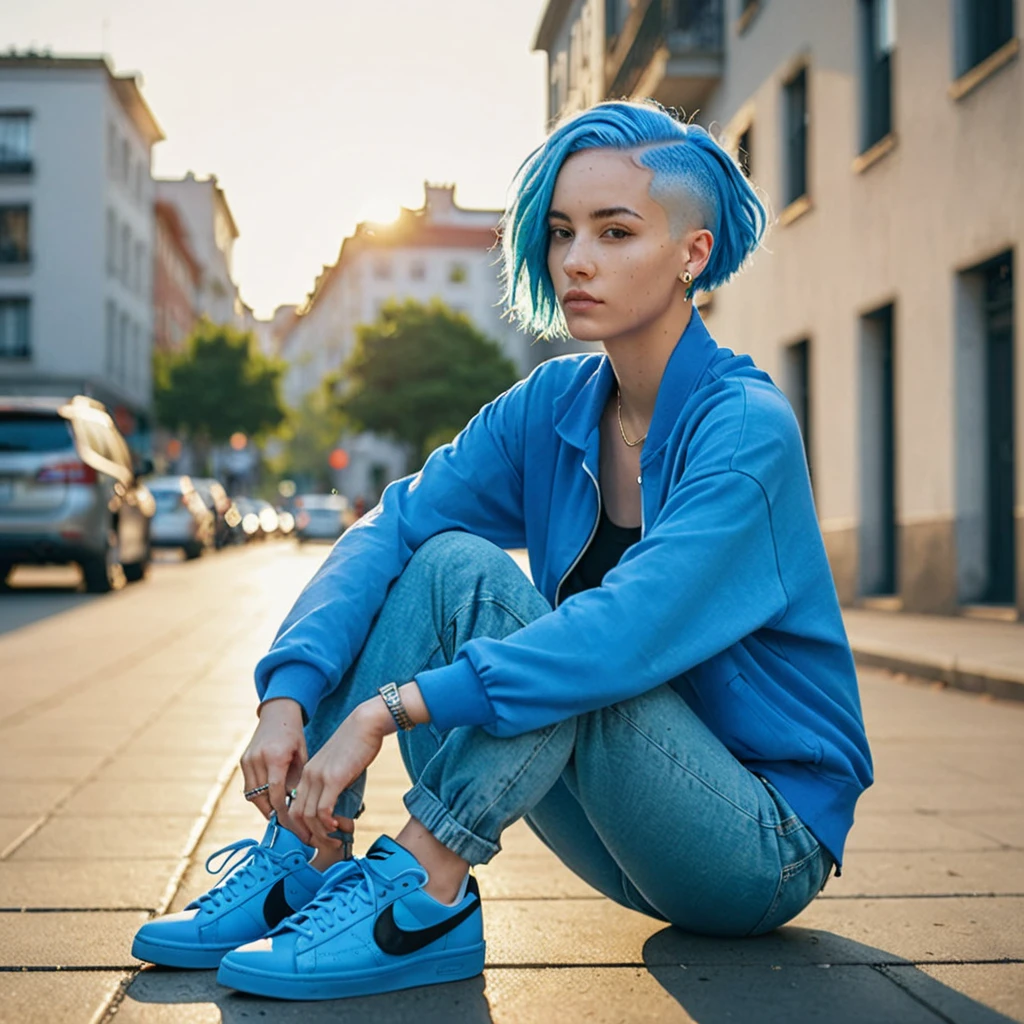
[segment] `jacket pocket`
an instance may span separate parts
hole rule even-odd
[[[730,706],[723,723],[727,735],[722,738],[738,757],[761,761],[789,761],[819,764],[824,756],[820,739],[809,730],[791,719],[753,688],[741,673],[736,673],[725,685],[725,696]]]

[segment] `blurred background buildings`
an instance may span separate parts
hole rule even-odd
[[[910,610],[1015,617],[1024,607],[1024,365],[1013,345],[1023,323],[1013,281],[1024,234],[1024,80],[1019,51],[1024,5],[1016,0],[549,0],[534,41],[549,57],[549,115],[552,120],[604,98],[651,96],[718,132],[770,200],[776,218],[763,251],[735,281],[699,302],[718,343],[749,354],[786,390],[802,427],[823,531],[841,600]]]
[[[651,96],[718,132],[771,204],[773,221],[765,249],[736,280],[698,303],[719,343],[750,354],[786,390],[802,427],[823,532],[842,601],[885,607],[1015,617],[1024,609],[1024,367],[1015,348],[1021,321],[1014,267],[1024,231],[1024,83],[1019,52],[1024,0],[549,0],[541,14],[534,46],[548,54],[549,121],[605,98]],[[137,451],[163,454],[152,423],[152,351],[178,349],[202,316],[252,332],[260,351],[286,360],[285,400],[297,407],[351,352],[358,324],[372,321],[387,300],[440,298],[496,340],[524,375],[542,359],[579,347],[534,343],[501,319],[495,230],[501,211],[462,209],[451,185],[426,185],[423,203],[388,224],[360,223],[301,303],[280,306],[269,321],[258,319],[240,296],[231,258],[239,230],[216,175],[154,181],[150,154],[164,136],[133,75],[115,74],[107,58],[12,52],[0,57],[0,388],[7,393],[88,393],[106,402]],[[343,439],[348,461],[335,480],[371,502],[405,464],[401,449],[371,435]],[[244,481],[258,454],[248,446],[216,453],[215,463]],[[168,468],[187,468],[188,447]]]

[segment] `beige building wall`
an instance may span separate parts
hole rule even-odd
[[[795,401],[787,360],[788,346],[807,340],[810,348],[810,453],[817,507],[840,597],[846,604],[861,600],[870,569],[878,404],[866,384],[867,314],[893,305],[897,594],[886,603],[909,610],[951,612],[977,601],[984,588],[984,396],[979,282],[964,272],[1009,251],[1020,283],[1024,206],[1024,75],[1018,46],[1024,25],[1024,0],[1015,0],[1015,38],[993,59],[957,80],[958,12],[965,0],[891,0],[896,43],[892,63],[892,132],[885,142],[862,154],[862,33],[860,0],[721,0],[725,31],[717,83],[698,108],[683,111],[732,145],[751,127],[751,174],[771,210],[771,226],[762,250],[742,275],[710,297],[703,314],[720,344],[751,355]],[[808,74],[808,197],[784,209],[784,85],[803,66]],[[1018,285],[1014,303],[1015,496],[1017,607],[1024,612],[1024,318]],[[579,4],[549,0],[537,39],[555,67],[561,40],[579,14]],[[643,89],[686,90],[686,81],[663,82],[655,59],[640,80]],[[588,88],[606,96],[612,87],[592,61]],[[704,0],[703,13],[717,10],[718,0]]]
[[[860,85],[857,9],[853,1],[823,5],[810,0],[767,1],[742,36],[731,30],[729,67],[747,70],[729,74],[709,106],[706,121],[721,124],[732,141],[753,124],[751,174],[770,199],[783,194],[783,84],[802,63],[808,68],[809,143],[809,209],[775,210],[778,218],[750,269],[715,295],[706,320],[720,343],[751,354],[784,388],[783,349],[805,337],[811,344],[812,462],[819,515],[841,597],[849,603],[858,597],[858,528],[861,521],[859,367],[861,316],[893,302],[894,325],[899,595],[905,608],[947,612],[969,599],[957,578],[957,519],[972,496],[957,491],[958,464],[981,456],[957,445],[963,419],[978,411],[957,403],[957,274],[1009,249],[1018,255],[1024,235],[1024,82],[1020,60],[1015,58],[959,100],[952,96],[954,38],[952,4],[926,0],[897,0],[893,89],[893,146],[867,167],[859,167]],[[1024,523],[1024,399],[1024,368],[1018,345],[1016,398],[1017,518]],[[1023,337],[1020,300],[1016,302],[1016,338]]]

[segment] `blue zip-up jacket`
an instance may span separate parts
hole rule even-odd
[[[740,762],[775,785],[839,865],[857,797],[873,780],[855,671],[816,515],[798,426],[786,399],[750,358],[716,346],[695,310],[665,369],[641,460],[642,536],[598,587],[559,601],[559,588],[595,530],[599,515],[599,421],[616,382],[606,355],[570,355],[548,361],[480,411],[452,443],[433,452],[419,473],[388,485],[378,506],[345,533],[299,598],[255,672],[259,698],[291,697],[310,715],[358,656],[389,588],[420,544],[444,530],[463,530],[506,548],[527,548],[534,583],[555,609],[505,639],[476,638],[461,646],[452,664],[415,677],[437,730],[474,724],[497,736],[512,736],[633,697],[669,681]]]

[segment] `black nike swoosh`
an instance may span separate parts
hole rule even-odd
[[[468,890],[476,897],[472,902],[456,914],[444,921],[426,928],[409,931],[398,926],[394,919],[394,904],[389,904],[378,917],[374,926],[373,936],[377,945],[384,953],[394,956],[404,956],[416,952],[441,938],[459,925],[480,907],[479,895],[475,880],[471,878]]]
[[[285,879],[281,878],[270,888],[264,903],[263,912],[268,928],[275,928],[281,921],[295,913],[296,909],[292,908],[287,901],[285,894]]]

